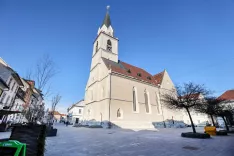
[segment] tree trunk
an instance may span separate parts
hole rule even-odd
[[[222,116],[223,121],[224,119],[225,126],[227,131],[229,131],[229,128],[227,124],[226,120],[224,116]]]
[[[193,133],[196,133],[195,127],[191,116],[188,108],[186,108],[186,110],[189,116],[191,122],[192,130],[193,128]]]
[[[210,115],[212,122],[213,126],[215,126],[215,121],[214,123],[213,115]]]

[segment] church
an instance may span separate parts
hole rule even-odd
[[[163,106],[162,95],[166,92],[175,92],[175,87],[167,71],[165,70],[158,73],[152,74],[149,73],[143,69],[122,61],[118,56],[119,53],[118,48],[118,39],[114,34],[114,30],[112,26],[108,8],[103,22],[101,26],[98,30],[97,36],[94,42],[93,47],[92,58],[89,77],[86,85],[84,101],[85,105],[84,109],[83,118],[85,122],[89,122],[93,124],[99,124],[111,123],[112,126],[131,129],[146,129],[155,128],[154,123],[161,122],[168,120],[183,121],[183,116],[181,112],[167,109]]]

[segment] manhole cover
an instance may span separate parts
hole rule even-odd
[[[182,148],[186,149],[191,150],[198,150],[200,148],[189,146],[185,146]]]

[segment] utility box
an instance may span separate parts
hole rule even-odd
[[[8,140],[10,141],[6,141],[0,142],[0,156],[26,156],[26,145],[25,143],[21,143],[18,141],[12,140]]]

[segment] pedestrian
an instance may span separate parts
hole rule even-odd
[[[68,121],[66,121],[66,126],[68,126]]]

